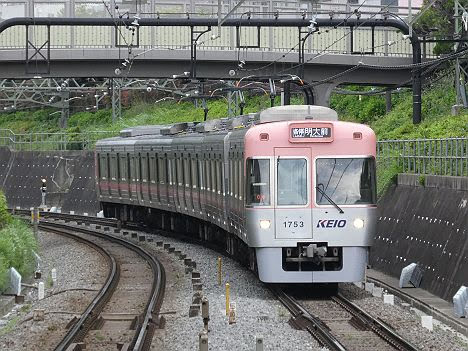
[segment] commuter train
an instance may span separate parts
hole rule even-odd
[[[336,112],[326,107],[302,105],[270,107],[259,113],[198,123],[180,123],[172,125],[135,127],[121,131],[120,136],[99,141],[96,145],[96,183],[99,201],[106,217],[115,217],[125,222],[138,222],[153,228],[171,230],[221,244],[226,251],[243,261],[258,274],[260,281],[272,283],[324,283],[353,282],[363,280],[376,220],[376,138],[374,132],[365,125],[339,121]]]

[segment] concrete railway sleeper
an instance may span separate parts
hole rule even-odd
[[[130,328],[133,335],[130,342],[123,343],[120,347],[124,350],[149,350],[153,333],[159,322],[159,311],[163,301],[165,286],[165,272],[163,267],[155,257],[142,248],[130,242],[113,236],[87,229],[66,225],[68,224],[41,221],[40,225],[41,229],[76,238],[81,241],[85,241],[78,233],[89,235],[109,243],[109,248],[100,250],[108,259],[111,267],[108,279],[96,297],[88,307],[79,320],[75,322],[61,342],[55,350],[67,350],[71,347],[77,346],[86,338],[93,340],[87,335],[91,328],[98,327],[106,319],[116,315],[116,313],[105,313],[106,304],[111,303],[122,275],[119,266],[119,261],[128,260],[128,254],[141,257],[148,270],[151,269],[153,277],[150,290],[144,310],[141,314],[135,316]],[[115,254],[116,248],[124,249],[128,252],[126,257],[122,258]],[[89,243],[94,246],[99,245],[95,243]],[[112,255],[105,251],[111,251]],[[89,223],[93,220],[89,218]],[[111,320],[110,324],[115,323]]]

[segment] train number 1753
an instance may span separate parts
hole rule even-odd
[[[285,228],[303,228],[304,226],[304,222],[302,221],[284,221],[283,224]]]

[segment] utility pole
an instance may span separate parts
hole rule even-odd
[[[121,88],[123,84],[123,80],[120,78],[111,78],[110,81],[111,92],[112,110],[112,119],[114,123],[118,120],[121,119]]]
[[[456,99],[456,104],[452,108],[452,114],[457,115],[462,108],[468,108],[468,100],[466,88],[466,84],[468,76],[466,71],[461,64],[459,56],[455,61],[455,77]],[[459,0],[454,0],[454,7],[455,28],[454,39],[462,39],[468,30],[468,11],[460,4]],[[467,43],[461,41],[455,43],[454,46],[455,51],[459,50]]]

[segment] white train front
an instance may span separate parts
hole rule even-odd
[[[376,216],[376,191],[375,168],[376,136],[368,126],[338,121],[336,112],[328,108],[315,106],[283,106],[268,109],[258,114],[192,124],[138,127],[122,131],[121,136],[99,141],[96,146],[96,181],[98,196],[106,217],[115,217],[125,221],[144,223],[150,228],[159,228],[175,231],[219,244],[258,273],[260,280],[271,283],[323,283],[363,281],[371,239],[374,235]]]

